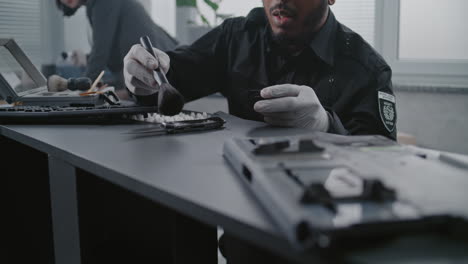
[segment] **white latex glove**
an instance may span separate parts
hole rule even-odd
[[[159,90],[159,87],[153,75],[155,69],[161,68],[164,73],[169,72],[170,63],[170,59],[168,55],[162,51],[155,48],[153,49],[155,54],[158,58],[156,59],[139,44],[135,44],[130,50],[124,58],[124,77],[127,88],[133,93],[137,95],[149,95],[153,94]]]
[[[329,127],[329,118],[327,113],[319,101],[313,89],[307,86],[301,86],[290,84],[278,85],[265,88],[261,91],[261,95],[265,100],[258,101],[254,106],[254,110],[263,115],[266,123],[277,126],[290,127],[298,127],[310,129],[316,131],[326,132]]]

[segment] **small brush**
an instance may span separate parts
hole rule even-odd
[[[88,90],[91,86],[91,81],[90,79],[85,77],[75,78],[66,79],[61,77],[57,75],[53,75],[48,78],[47,86],[49,91],[52,92],[60,92],[68,90],[74,91],[77,90],[84,91]]]
[[[154,70],[154,77],[157,82],[159,86],[158,97],[158,110],[160,114],[168,116],[172,116],[176,115],[180,113],[183,107],[185,102],[183,97],[169,82],[166,76],[158,66],[158,69]],[[152,43],[148,36],[145,36],[140,39],[140,41],[143,47],[157,60],[159,59],[154,52]]]

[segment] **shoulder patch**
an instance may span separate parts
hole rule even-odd
[[[395,128],[396,120],[396,109],[395,105],[396,103],[395,96],[391,94],[379,91],[378,94],[378,103],[380,116],[383,123],[385,127],[389,132],[393,132]]]

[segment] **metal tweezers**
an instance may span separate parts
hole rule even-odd
[[[200,131],[204,131],[222,128],[225,124],[225,120],[219,117],[208,117],[210,118],[195,120],[181,121],[169,122],[165,122],[149,125],[151,126],[132,130],[127,133],[129,134],[145,135],[154,134],[172,134],[190,132]]]

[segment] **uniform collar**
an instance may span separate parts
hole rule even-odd
[[[335,17],[332,11],[330,9],[328,17],[325,23],[321,29],[317,32],[309,44],[309,46],[314,53],[325,63],[330,66],[334,66],[335,45],[337,22]],[[266,24],[264,34],[266,40],[267,46],[267,51],[269,52],[274,48],[271,44],[272,40],[271,34],[272,34],[270,26],[266,19]]]
[[[317,32],[312,40],[309,45],[309,46],[320,59],[330,66],[334,66],[335,44],[336,36],[337,22],[335,17],[332,11],[330,10],[327,20],[323,27]]]

